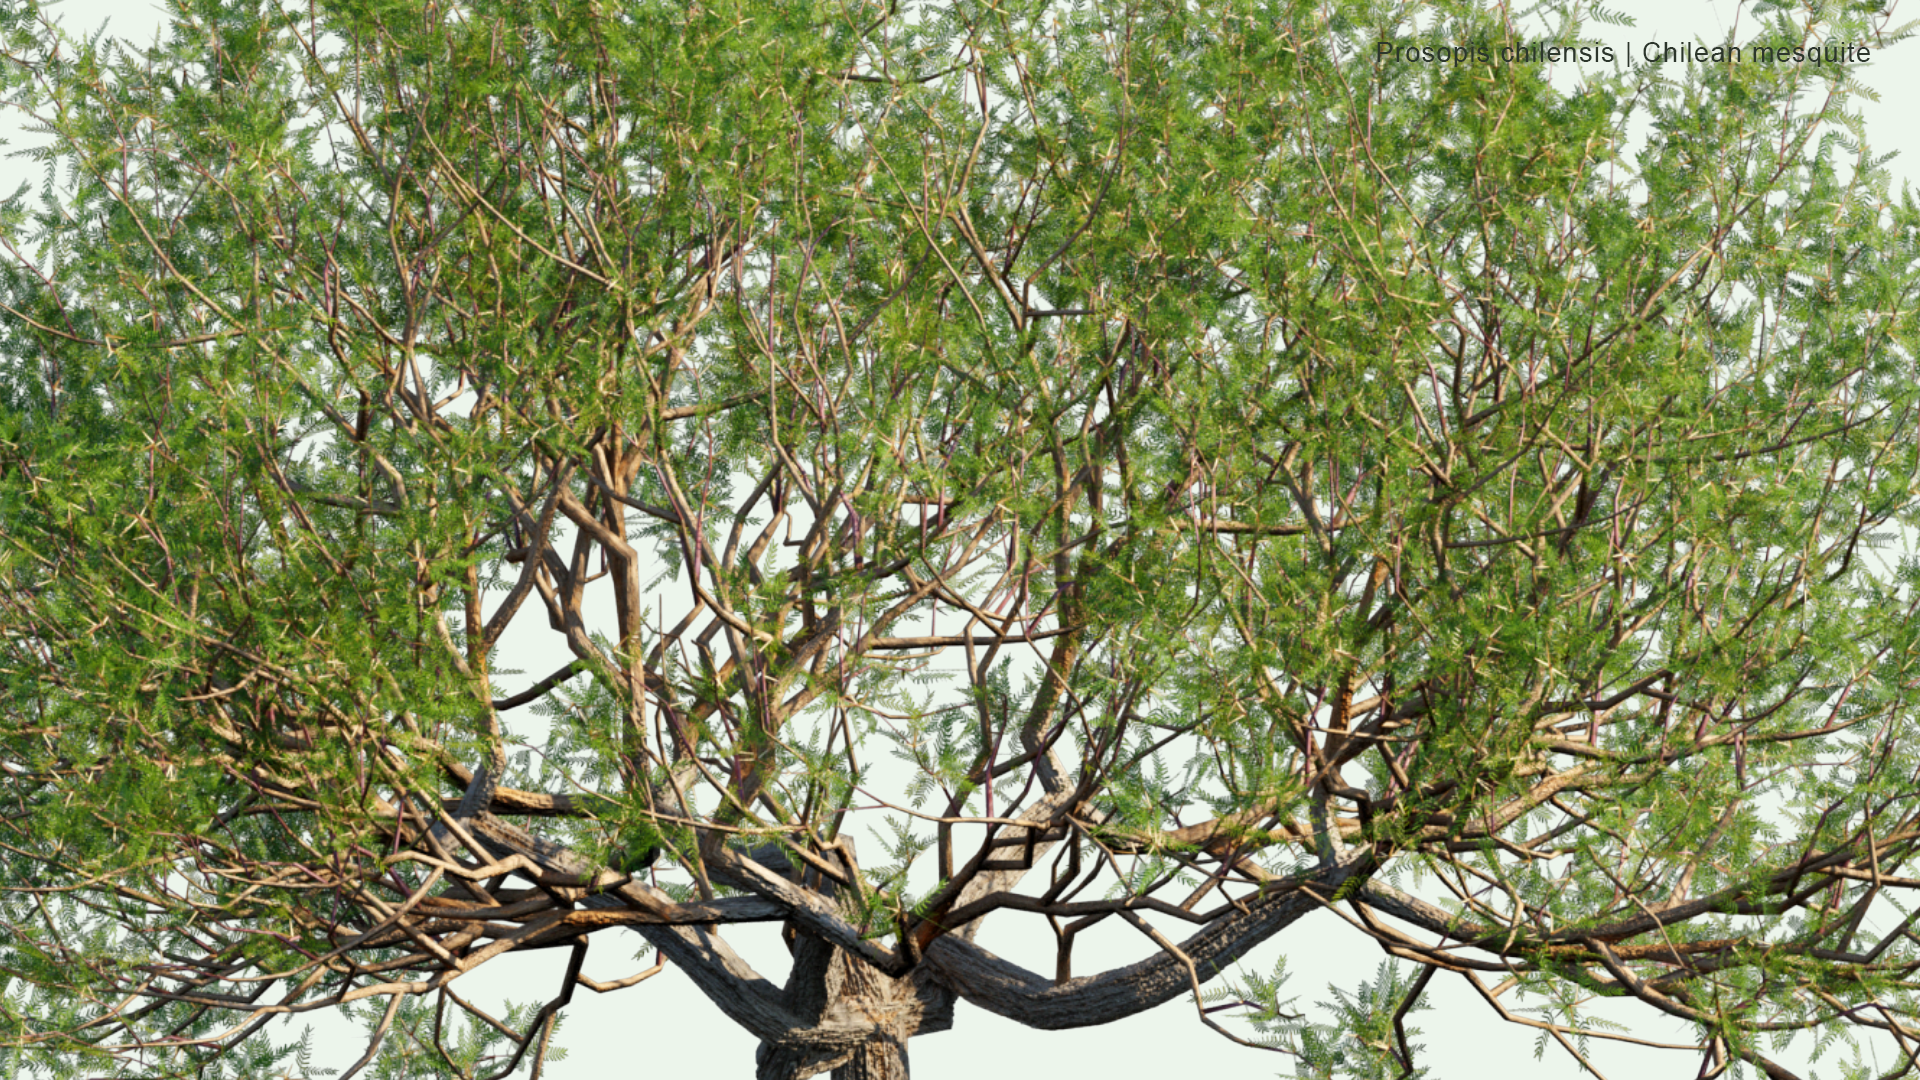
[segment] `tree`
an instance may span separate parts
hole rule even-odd
[[[6,6],[8,94],[50,136],[43,191],[6,202],[0,395],[1,979],[8,1068],[251,1077],[304,1052],[263,1032],[275,1017],[338,1006],[365,1011],[376,1073],[491,1077],[540,1063],[575,987],[617,989],[589,946],[630,928],[760,1042],[760,1078],[905,1076],[908,1040],[950,1026],[957,997],[1040,1029],[1109,1023],[1188,994],[1208,1027],[1297,1055],[1306,1074],[1417,1074],[1407,1018],[1434,977],[1467,979],[1501,1015],[1580,1054],[1591,999],[1628,998],[1693,1025],[1704,1072],[1792,1074],[1772,1056],[1787,1035],[1890,1037],[1905,1073],[1918,1053],[1909,863],[1920,851],[1917,563],[1891,553],[1916,526],[1916,225],[1848,108],[1850,61],[1548,65],[1499,55],[1511,43],[1577,45],[1602,8],[1299,2],[895,4],[179,0],[168,39],[147,48],[64,37],[31,0]],[[1329,908],[1376,942],[1326,1027],[1292,1012],[1276,977],[1212,983],[1250,949]],[[566,949],[564,985],[540,1007],[486,1018],[448,983],[508,950]],[[1889,12],[1764,3],[1749,48],[1896,39]],[[777,987],[729,949],[729,924],[780,923],[794,966]],[[1051,925],[1054,955],[1003,960],[975,942],[987,918]],[[1140,961],[1089,973],[1073,946],[1090,927],[1136,935]],[[565,644],[565,666],[516,671],[542,633]],[[1427,61],[1394,46],[1466,47]]]

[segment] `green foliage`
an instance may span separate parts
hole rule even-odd
[[[32,0],[5,0],[0,91],[37,126],[46,180],[0,207],[0,689],[0,1053],[13,1071],[263,1075],[306,1050],[272,1043],[252,1011],[344,1005],[373,1026],[375,1074],[473,1076],[549,1060],[550,1010],[452,1022],[445,984],[470,960],[622,930],[615,909],[659,944],[666,910],[702,925],[779,909],[794,937],[909,968],[975,918],[1052,918],[1066,972],[1074,932],[1143,911],[1189,916],[1214,957],[1240,911],[1291,896],[1343,910],[1402,958],[1441,945],[1502,971],[1571,1045],[1606,1037],[1589,1001],[1626,996],[1695,1024],[1703,1053],[1758,1063],[1765,1038],[1913,1020],[1913,945],[1883,917],[1920,846],[1916,748],[1920,205],[1891,181],[1856,114],[1845,65],[1630,65],[1549,75],[1536,64],[1382,64],[1378,41],[1577,42],[1623,16],[1577,0],[1514,10],[1469,0],[919,3],[178,0],[157,43],[71,38]],[[1309,1019],[1284,1012],[1277,976],[1234,992],[1308,1076],[1418,1074],[1393,1018],[1419,995],[1392,964]],[[1906,29],[1861,6],[1760,2],[1753,41],[1899,40]]]
[[[1292,1010],[1295,999],[1280,997],[1289,976],[1284,959],[1269,977],[1252,973],[1201,995],[1201,1003],[1217,1008],[1241,1007],[1238,1019],[1250,1026],[1258,1043],[1296,1058],[1295,1075],[1306,1080],[1331,1080],[1335,1077],[1351,1077],[1355,1080],[1409,1080],[1427,1075],[1427,1070],[1416,1063],[1423,1045],[1412,1040],[1422,1032],[1407,1020],[1431,1007],[1422,999],[1427,978],[1404,974],[1400,965],[1390,960],[1381,962],[1373,979],[1350,991],[1331,983],[1327,989],[1333,1000],[1316,1003],[1330,1023],[1315,1023],[1305,1014]]]

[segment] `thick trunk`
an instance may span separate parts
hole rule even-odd
[[[893,979],[857,957],[803,932],[796,943],[793,974],[785,991],[786,1004],[807,1026],[784,1032],[777,1041],[762,1042],[758,1055],[758,1080],[798,1080],[828,1072],[837,1080],[905,1080],[910,1076],[906,1041],[914,1035],[947,1029],[951,1022],[952,994],[930,984],[924,974]]]
[[[907,1048],[909,1012],[915,1020],[919,1011],[917,997],[905,981],[890,978],[836,948],[826,983],[829,991],[836,999],[829,1008],[829,1014],[870,1019],[876,1023],[875,1035],[853,1050],[852,1058],[832,1071],[833,1080],[905,1080],[909,1075]]]
[[[832,1070],[832,1080],[906,1080],[910,1075],[905,1044],[888,1039],[871,1041],[856,1049],[848,1062]]]

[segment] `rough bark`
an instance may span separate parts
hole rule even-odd
[[[832,1080],[907,1080],[910,1076],[905,1046],[890,1040],[874,1040],[857,1049],[847,1063],[833,1070]]]
[[[975,1004],[1027,1026],[1042,1029],[1060,1029],[1104,1024],[1129,1017],[1191,991],[1194,982],[1206,983],[1251,950],[1319,906],[1348,882],[1372,871],[1370,855],[1349,850],[1303,887],[1278,890],[1247,900],[1239,911],[1207,926],[1178,945],[1180,957],[1163,950],[1141,961],[1099,974],[1057,982],[997,956],[958,935],[947,935],[930,944],[920,970],[931,970],[940,982]]]
[[[798,1080],[831,1071],[835,1077],[887,1080],[908,1077],[907,1041],[913,1036],[950,1029],[955,995],[928,967],[894,975],[903,965],[896,955],[865,940],[827,900],[801,890],[792,880],[796,870],[775,847],[742,854],[716,848],[708,864],[716,878],[778,899],[735,897],[728,900],[778,904],[804,893],[807,903],[782,904],[794,945],[794,965],[786,986],[778,989],[737,955],[712,927],[701,925],[636,925],[723,1013],[762,1040],[756,1058],[758,1080]],[[588,903],[620,903],[613,897],[592,897]]]
[[[1055,1029],[1106,1024],[1162,1004],[1215,977],[1243,955],[1322,903],[1348,882],[1369,873],[1373,862],[1363,849],[1343,849],[1311,880],[1251,898],[1234,914],[1205,927],[1172,949],[1099,975],[1057,982],[994,955],[957,933],[932,941],[921,964],[902,975],[892,974],[900,956],[865,941],[841,944],[857,931],[825,901],[785,906],[785,861],[730,853],[724,862],[729,878],[752,878],[766,897],[757,902],[785,910],[796,937],[794,969],[786,988],[777,988],[738,956],[710,925],[635,926],[729,1017],[759,1037],[758,1080],[799,1080],[828,1071],[845,1078],[891,1078],[908,1076],[907,1042],[912,1036],[950,1028],[955,995],[1030,1027]],[[544,865],[575,873],[576,855],[481,813],[473,823],[484,846],[531,855]],[[636,882],[610,894],[586,898],[586,906],[634,903],[669,911],[676,906]],[[1024,870],[981,875],[993,884],[1014,885]]]
[[[1164,1003],[1207,981],[1371,868],[1371,857],[1346,848],[1309,881],[1249,899],[1240,910],[1145,960],[1094,976],[1056,982],[989,953],[958,933],[932,941],[921,964],[901,976],[892,974],[898,955],[861,940],[851,950],[840,942],[857,931],[822,900],[798,910],[769,897],[758,902],[786,908],[796,944],[793,973],[783,989],[759,975],[708,925],[636,926],[727,1015],[760,1038],[758,1080],[800,1080],[828,1071],[845,1080],[891,1080],[909,1075],[907,1041],[915,1035],[948,1029],[956,994],[1032,1028],[1057,1029],[1110,1023]],[[534,855],[543,864],[572,873],[576,856],[481,813],[474,824],[485,846]],[[753,878],[765,894],[792,883],[777,871],[793,869],[771,858],[737,855],[726,861],[729,878]],[[636,882],[612,894],[587,898],[586,906],[649,902],[673,908]],[[1024,870],[981,875],[994,884],[1012,885]]]
[[[889,977],[862,959],[811,935],[802,934],[796,941],[793,971],[782,1002],[800,1024],[774,1039],[764,1040],[757,1056],[757,1080],[797,1080],[831,1070],[836,1080],[900,1080],[910,1075],[906,1043],[914,1036],[949,1029],[952,1022],[953,992],[935,982],[924,969],[902,978]]]

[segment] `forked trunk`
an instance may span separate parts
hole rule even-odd
[[[856,957],[804,934],[796,941],[793,974],[786,989],[788,1006],[814,1023],[811,1028],[794,1031],[777,1043],[762,1043],[758,1055],[758,1080],[799,1080],[830,1071],[834,1080],[905,1080],[910,1075],[907,1042],[914,1035],[945,1030],[951,1025],[953,995],[929,982],[923,972],[900,979],[889,978]]]

